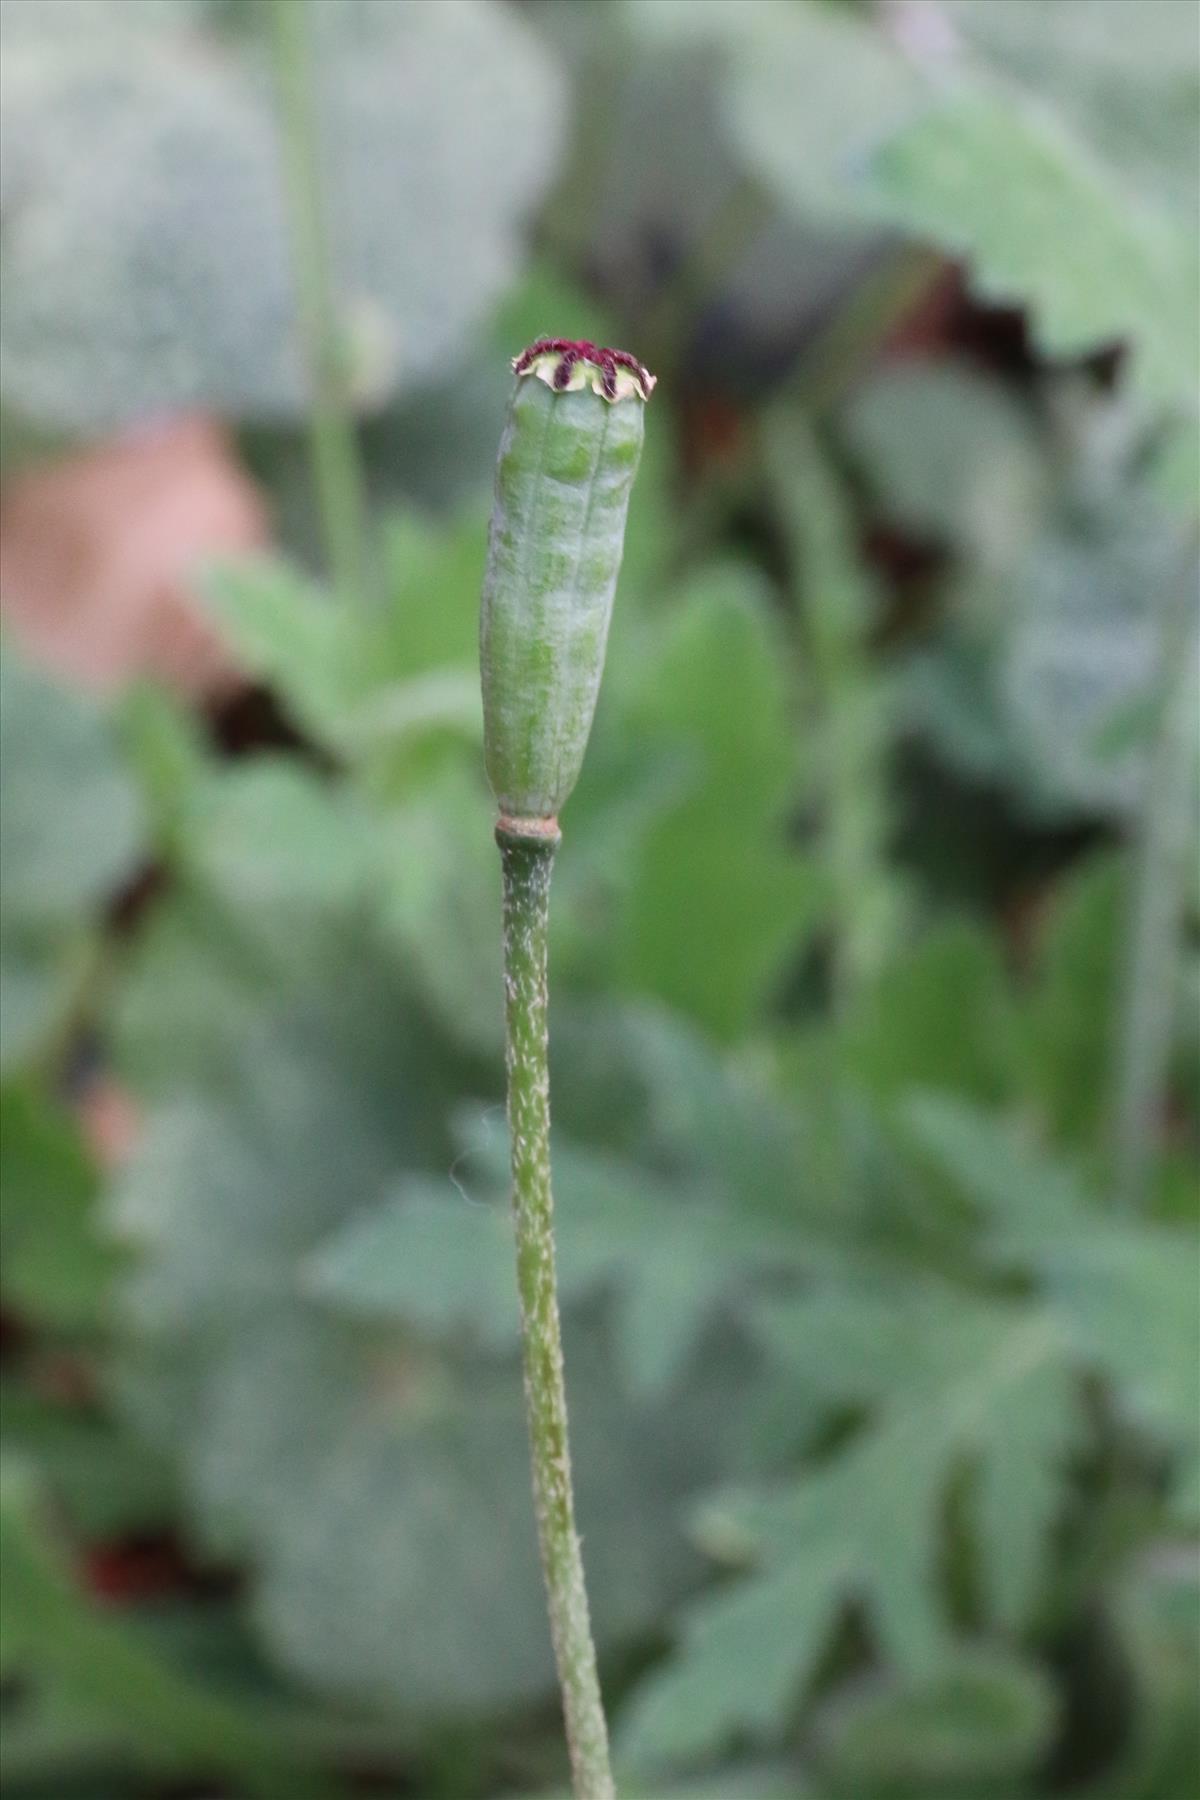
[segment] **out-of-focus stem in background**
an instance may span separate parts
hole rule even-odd
[[[270,0],[270,16],[277,75],[284,177],[290,216],[299,319],[310,387],[309,421],[314,480],[329,573],[340,595],[349,603],[362,603],[366,590],[366,509],[364,480],[349,393],[347,348],[334,293],[315,81],[310,0]]]
[[[1114,1084],[1113,1195],[1117,1205],[1132,1211],[1144,1206],[1161,1125],[1177,1000],[1180,936],[1194,826],[1198,758],[1196,705],[1200,699],[1200,614],[1196,592],[1196,536],[1192,536],[1179,593],[1164,633],[1160,714],[1147,761],[1145,794],[1133,873],[1124,992],[1119,1010]]]
[[[803,641],[802,685],[809,705],[816,763],[814,800],[819,818],[819,853],[826,872],[831,906],[831,987],[835,1007],[843,1012],[881,970],[893,937],[899,895],[889,873],[886,852],[889,727],[887,697],[870,661],[871,592],[858,558],[847,502],[806,418],[796,407],[780,406],[766,420],[763,437],[764,466],[786,535]]]

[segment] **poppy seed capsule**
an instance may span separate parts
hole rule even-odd
[[[602,672],[615,587],[622,557],[627,509],[643,441],[643,409],[655,381],[633,357],[584,342],[540,339],[513,362],[517,377],[499,452],[481,611],[480,642],[487,774],[505,822],[553,822],[577,781],[589,736]]]

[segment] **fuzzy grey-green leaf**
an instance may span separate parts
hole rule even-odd
[[[481,656],[487,773],[502,813],[518,820],[555,818],[578,778],[593,719],[623,546],[627,509],[643,441],[643,399],[636,389],[612,400],[590,386],[562,392],[533,371],[518,376],[499,453],[481,616]]]

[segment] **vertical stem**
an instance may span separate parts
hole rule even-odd
[[[366,515],[363,477],[354,424],[347,396],[346,361],[331,282],[331,258],[324,201],[311,39],[310,0],[271,0],[271,18],[278,83],[285,179],[290,215],[299,314],[310,387],[309,429],[314,478],[328,569],[340,595],[352,604],[364,597],[363,553]]]
[[[576,1800],[614,1800],[605,1722],[590,1626],[580,1545],[575,1527],[556,1280],[549,1142],[547,939],[550,882],[558,835],[526,836],[501,825],[496,834],[502,857],[508,1102],[526,1402],[537,1529]]]
[[[875,979],[886,960],[896,930],[901,900],[887,864],[889,718],[885,693],[868,655],[873,593],[858,557],[846,498],[805,417],[795,408],[776,407],[764,423],[763,448],[767,472],[791,554],[794,585],[805,629],[809,688],[815,715],[822,850],[834,909],[830,980],[835,1008],[844,1011]]]
[[[1179,602],[1165,632],[1161,716],[1147,762],[1145,797],[1134,869],[1124,997],[1119,1018],[1114,1103],[1114,1199],[1130,1211],[1145,1204],[1170,1056],[1180,925],[1189,848],[1193,840],[1194,782],[1197,761],[1195,713],[1200,677],[1200,648],[1193,576],[1194,545]]]

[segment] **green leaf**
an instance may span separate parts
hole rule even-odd
[[[212,898],[191,885],[179,887],[151,912],[131,945],[112,1011],[113,1047],[118,1071],[145,1098],[156,1098],[216,1079],[242,1036],[253,1028],[262,1005],[273,1003],[292,986],[310,934],[297,946],[292,933],[271,934],[213,904]]]
[[[911,1087],[949,1087],[979,1099],[1000,1098],[1010,1091],[1016,1074],[1016,1016],[1011,993],[995,941],[965,921],[950,921],[932,928],[903,958],[897,958],[848,1016],[844,1028],[844,1054],[848,1068],[876,1093],[884,1096]]]
[[[725,99],[725,114],[732,137],[756,173],[786,205],[803,217],[850,232],[874,231],[878,222],[856,189],[855,178],[868,151],[889,131],[908,119],[921,100],[924,85],[915,69],[875,25],[842,9],[809,5],[775,10],[775,29],[746,35],[738,49]]]
[[[698,1535],[714,1555],[760,1565],[750,1579],[701,1599],[686,1615],[683,1642],[672,1663],[643,1687],[629,1727],[629,1753],[648,1768],[710,1752],[744,1731],[758,1741],[779,1736],[845,1602],[864,1597],[883,1645],[901,1668],[916,1673],[937,1669],[946,1657],[948,1634],[935,1581],[942,1506],[953,1469],[964,1459],[977,1470],[989,1530],[1018,1497],[998,1536],[980,1535],[989,1586],[1002,1617],[1023,1618],[1037,1593],[1047,1535],[1058,1507],[1060,1469],[1074,1432],[1074,1385],[1053,1320],[1034,1309],[981,1305],[929,1288],[875,1296],[842,1292],[846,1336],[873,1360],[879,1418],[845,1450],[789,1487],[712,1503],[698,1516]],[[776,1313],[776,1350],[794,1348]],[[870,1335],[881,1319],[890,1327],[882,1338]],[[836,1371],[836,1344],[824,1351]],[[798,1379],[809,1376],[808,1349]],[[803,1321],[804,1302],[791,1302]]]
[[[0,1189],[3,1199],[0,1245],[3,1255],[3,1290],[7,1302],[32,1324],[71,1331],[96,1325],[103,1319],[110,1281],[118,1264],[111,1247],[100,1240],[93,1217],[95,1173],[72,1118],[29,1090],[11,1087],[0,1093]]]
[[[807,1147],[793,1118],[754,1070],[724,1058],[702,1035],[663,1009],[640,1009],[624,1018],[622,1050],[630,1068],[640,1077],[647,1114],[645,1129],[654,1159],[685,1172],[692,1187],[710,1188],[733,1213],[743,1214],[748,1228],[756,1221],[796,1225],[816,1198],[807,1186]]]
[[[1125,1574],[1115,1597],[1116,1622],[1126,1654],[1130,1657],[1145,1705],[1140,1723],[1105,1794],[1105,1800],[1170,1800],[1190,1787],[1200,1748],[1195,1696],[1200,1677],[1200,1584],[1192,1544],[1157,1543]]]
[[[1176,1477],[1187,1478],[1200,1445],[1200,1320],[1195,1299],[1200,1287],[1200,1250],[1188,1231],[1109,1224],[1094,1227],[1083,1242],[1074,1237],[1046,1247],[1036,1258],[1045,1289],[1081,1357],[1115,1381],[1121,1404],[1161,1434],[1177,1455]]]
[[[470,510],[453,524],[434,524],[410,511],[390,520],[382,545],[388,573],[389,613],[384,628],[387,644],[387,667],[408,677],[444,667],[461,667],[477,675],[479,647],[479,599],[485,567],[488,520],[485,512]]]
[[[978,1649],[958,1655],[944,1671],[925,1681],[870,1678],[835,1694],[817,1720],[817,1764],[834,1795],[862,1800],[958,1800],[1010,1791],[1008,1785],[1029,1778],[1046,1751],[1056,1721],[1057,1701],[1048,1676],[1039,1667],[1000,1651]]]
[[[0,815],[0,863],[6,914],[69,922],[113,895],[140,849],[141,818],[137,795],[119,762],[108,725],[94,705],[30,668],[7,643],[0,666],[0,762],[3,806]]]
[[[973,286],[989,300],[1029,307],[1039,344],[1050,357],[1077,357],[1119,340],[1132,342],[1132,376],[1145,398],[1163,407],[1189,404],[1196,384],[1195,252],[1187,238],[1119,195],[1110,176],[1049,117],[994,96],[968,92],[931,109],[895,137],[876,157],[870,183],[899,223],[968,259]]]
[[[647,665],[643,660],[636,686],[626,702],[630,728],[636,725],[688,753],[694,762],[694,780],[711,797],[711,807],[736,806],[756,826],[777,817],[790,792],[795,754],[790,738],[791,686],[788,669],[795,659],[777,622],[767,584],[751,566],[731,563],[712,565],[676,595]]]
[[[744,1029],[811,930],[817,911],[817,884],[803,860],[786,847],[781,816],[791,785],[793,756],[787,674],[788,658],[762,586],[747,570],[714,570],[679,599],[672,619],[629,698],[626,729],[639,733],[675,762],[685,794],[648,824],[636,849],[617,928],[616,976],[626,987],[661,998],[726,1038]]]
[[[1074,1434],[1074,1385],[1064,1337],[1049,1315],[981,1306],[936,1289],[913,1288],[896,1292],[830,1292],[800,1305],[783,1301],[759,1314],[774,1352],[800,1384],[831,1402],[872,1405],[879,1413],[878,1444],[849,1454],[887,1459],[915,1430],[922,1438],[934,1481],[944,1481],[949,1457],[966,1454],[975,1465],[974,1508],[987,1597],[996,1617],[1012,1627],[1021,1624],[1036,1598],[1045,1555],[1045,1539],[1059,1507],[1063,1458]],[[946,1434],[941,1440],[920,1409],[933,1410]],[[916,1521],[917,1538],[929,1528]]]
[[[601,1287],[611,1292],[617,1354],[631,1394],[640,1399],[660,1398],[674,1385],[724,1298],[745,1287],[754,1273],[801,1265],[810,1249],[802,1233],[716,1199],[693,1181],[669,1184],[633,1162],[597,1153],[556,1135],[554,1156],[559,1284],[564,1307],[586,1299]],[[516,1348],[518,1329],[512,1232],[506,1203],[507,1165],[504,1143],[489,1132],[486,1148],[465,1150],[448,1181],[406,1183],[395,1197],[357,1219],[316,1250],[307,1270],[310,1291],[355,1315],[383,1318],[494,1350]]]
[[[986,554],[1004,542],[1005,535],[1028,529],[1029,516],[1041,505],[1044,475],[1033,423],[1000,382],[950,360],[910,360],[886,366],[850,395],[840,428],[851,454],[864,472],[885,515],[923,535],[965,543]]]
[[[954,1095],[929,1093],[911,1095],[900,1107],[900,1118],[907,1134],[932,1163],[959,1185],[980,1209],[986,1221],[1015,1238],[1024,1230],[1035,1237],[1088,1231],[1095,1204],[1074,1171],[1054,1159],[1007,1120]]]
[[[221,566],[209,572],[205,585],[208,602],[237,659],[250,675],[273,686],[298,724],[319,741],[340,746],[346,714],[360,696],[359,648],[353,624],[332,597],[279,561],[246,561]]]
[[[423,998],[444,1028],[467,1048],[497,1057],[503,1050],[503,1019],[500,944],[500,872],[494,837],[495,805],[482,777],[481,758],[474,768],[455,763],[427,774],[417,795],[401,807],[384,812],[376,826],[383,928],[401,949]],[[472,706],[479,711],[478,680],[472,677]]]
[[[373,827],[348,790],[307,773],[293,760],[266,755],[247,760],[210,778],[198,796],[182,859],[191,872],[233,909],[270,916],[271,929],[284,929],[289,913],[311,909],[345,910],[368,893],[375,870]]]
[[[435,534],[412,520],[395,522],[389,540],[389,610],[365,619],[337,606],[333,598],[280,562],[245,562],[211,571],[207,581],[208,602],[242,666],[276,691],[290,715],[307,734],[340,756],[356,760],[381,752],[388,759],[439,732],[476,745],[482,732],[476,645],[479,572],[485,529],[474,520],[458,531]]]
[[[1103,1373],[1115,1384],[1119,1405],[1161,1434],[1176,1456],[1176,1478],[1187,1479],[1200,1441],[1200,1322],[1194,1299],[1200,1283],[1200,1251],[1186,1230],[1116,1223],[1091,1204],[1072,1170],[1005,1127],[950,1100],[927,1098],[908,1106],[907,1126],[991,1221],[990,1245],[999,1259],[1019,1262],[1035,1273],[1059,1334],[1078,1366]]]
[[[617,1739],[618,1760],[639,1772],[695,1763],[724,1749],[734,1735],[760,1740],[774,1738],[795,1706],[803,1677],[822,1647],[846,1571],[823,1548],[810,1558],[800,1553],[767,1576],[741,1583],[732,1593],[697,1605],[689,1614],[683,1644],[663,1670],[644,1681],[620,1721]]]
[[[1033,981],[1023,1006],[1022,1031],[1027,1038],[1031,1078],[1050,1130],[1070,1143],[1093,1141],[1106,1122],[1115,1051],[1114,1028],[1122,950],[1127,875],[1121,860],[1094,858],[1066,876],[1055,890],[1037,949]]]
[[[188,827],[196,797],[209,769],[208,750],[200,723],[184,704],[160,688],[141,683],[123,694],[116,723],[122,749],[143,796],[153,843],[169,858],[176,853]]]
[[[167,1465],[136,1437],[122,1430],[93,1404],[81,1404],[36,1391],[37,1370],[30,1383],[13,1375],[0,1385],[0,1404],[3,1414],[3,1458],[34,1467],[58,1511],[73,1531],[92,1541],[160,1532],[179,1501]]]
[[[1198,200],[1197,139],[1200,129],[1200,92],[1187,9],[1170,0],[1106,0],[1103,5],[1030,6],[1023,0],[992,0],[984,7],[971,0],[952,0],[946,9],[955,29],[986,59],[1031,92],[1041,95],[1143,198],[1159,209],[1169,204],[1179,216],[1193,221]]]
[[[362,929],[234,1022],[215,1018],[202,1060],[190,1049],[191,1087],[153,1111],[146,1136],[113,1201],[115,1228],[139,1256],[124,1308],[130,1351],[124,1389],[143,1428],[175,1459],[205,1541],[248,1556],[256,1570],[254,1613],[276,1658],[321,1689],[426,1716],[532,1700],[553,1684],[529,1493],[518,1357],[498,1346],[483,1360],[463,1332],[463,1296],[450,1280],[440,1219],[410,1257],[391,1265],[413,1311],[403,1323],[331,1305],[310,1291],[314,1255],[367,1223],[388,1193],[438,1186],[450,1213],[480,1224],[449,1178],[475,1188],[475,1164],[457,1158],[445,1122],[448,1103],[470,1097],[441,1038]],[[695,1558],[677,1530],[678,1509],[729,1465],[745,1359],[709,1351],[699,1383],[633,1404],[613,1372],[622,1348],[594,1306],[579,1306],[567,1319],[577,1491],[601,1645],[611,1649],[643,1635],[694,1579]],[[613,1209],[579,1200],[580,1222],[596,1221],[589,1265],[607,1262],[622,1239]],[[588,1156],[585,1173],[613,1191],[607,1160]],[[499,1310],[499,1283],[465,1290]],[[563,1124],[573,1112],[571,1079],[561,1083]],[[669,1370],[678,1335],[656,1351]],[[477,1268],[463,1245],[458,1271]],[[652,1215],[654,1189],[638,1201]]]
[[[1049,443],[1028,471],[1040,488],[1035,508],[1000,497],[1005,508],[975,544],[975,523],[968,517],[958,527],[968,559],[944,588],[945,614],[940,635],[909,658],[900,672],[910,723],[931,738],[941,756],[976,780],[1010,788],[1034,825],[1097,815],[1128,819],[1140,805],[1146,782],[1146,739],[1113,745],[1111,729],[1159,687],[1164,638],[1180,592],[1186,550],[1176,522],[1164,509],[1127,448],[1114,450],[1113,436],[1121,427],[1118,403],[1071,403],[1067,389],[1060,402],[1060,430],[1068,430],[1072,457],[1053,456]]]
[[[71,1580],[61,1549],[44,1528],[32,1472],[15,1462],[6,1469],[0,1503],[3,1520],[3,1610],[2,1633],[7,1663],[52,1684],[74,1705],[115,1732],[138,1764],[157,1771],[209,1769],[226,1774],[240,1791],[269,1799],[283,1782],[299,1796],[316,1796],[324,1791],[303,1767],[303,1758],[289,1738],[219,1691],[196,1683],[128,1625],[96,1612]]]
[[[488,1348],[510,1349],[520,1336],[515,1283],[515,1250],[508,1210],[499,1204],[450,1196],[439,1182],[409,1180],[393,1198],[350,1223],[316,1248],[305,1268],[305,1286],[315,1296],[355,1315],[400,1320],[425,1333],[478,1342]]]
[[[34,1054],[56,1023],[85,962],[88,934],[100,909],[132,873],[142,842],[142,816],[136,791],[120,763],[106,722],[93,705],[30,669],[6,643],[0,663],[0,1003],[0,1055],[6,1068]]]
[[[618,946],[617,971],[621,985],[663,1000],[726,1039],[743,1032],[772,997],[789,959],[799,954],[823,912],[824,885],[799,856],[766,846],[740,845],[735,852],[728,839],[729,815],[718,826],[706,802],[656,826],[639,852]]]

